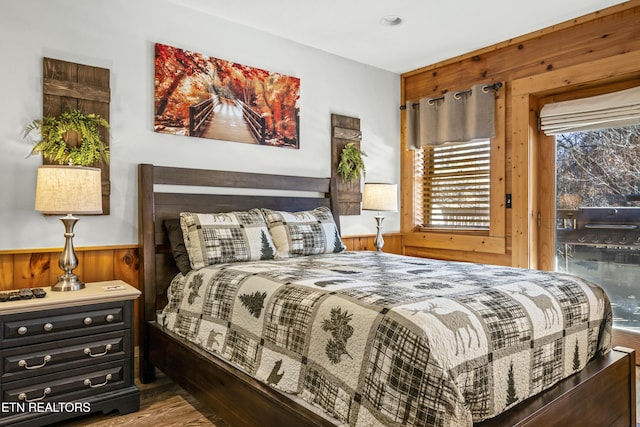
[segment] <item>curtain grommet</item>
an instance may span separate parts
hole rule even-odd
[[[461,98],[461,92],[456,92],[453,97],[455,98],[453,99],[460,100]]]
[[[487,85],[483,85],[482,88],[482,92],[484,93],[488,93],[489,91],[489,86]]]

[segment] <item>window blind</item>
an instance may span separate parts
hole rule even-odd
[[[554,135],[564,133],[607,128],[628,126],[640,123],[640,86],[634,88],[597,96],[548,104],[544,105],[540,113],[540,120],[541,128],[546,135]]]
[[[422,167],[423,183],[422,194],[423,226],[428,227],[488,229],[490,224],[490,140],[479,141],[439,146],[424,147]]]

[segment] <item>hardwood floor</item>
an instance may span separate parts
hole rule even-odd
[[[230,427],[216,415],[206,409],[185,391],[164,375],[159,374],[157,380],[151,384],[137,384],[141,392],[141,404],[140,411],[135,413],[126,415],[112,414],[95,414],[62,423],[55,424],[54,427],[88,427],[138,426],[143,427],[187,426],[192,427],[199,426]],[[636,370],[636,385],[638,427],[640,427],[640,365]]]
[[[187,426],[191,427],[200,426],[230,427],[216,415],[206,409],[194,398],[163,374],[158,374],[156,382],[149,384],[136,383],[141,392],[141,406],[138,412],[121,416],[117,412],[109,414],[93,414],[73,420],[54,424],[55,427],[77,427],[84,426],[99,427],[128,426],[150,427]]]

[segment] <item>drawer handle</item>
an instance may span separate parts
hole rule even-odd
[[[52,360],[52,358],[50,355],[46,355],[43,359],[43,363],[39,365],[33,366],[28,366],[27,362],[23,359],[18,362],[18,366],[23,367],[28,370],[37,369],[44,367],[46,364]]]
[[[105,347],[105,351],[101,353],[96,354],[92,354],[92,352],[91,348],[88,348],[88,347],[84,349],[84,354],[85,354],[93,358],[98,357],[105,356],[112,348],[112,344],[107,344]]]
[[[32,399],[28,399],[26,393],[20,393],[17,398],[21,401],[31,402],[35,402],[43,400],[52,391],[50,387],[48,387],[43,390],[43,394],[41,397]]]
[[[90,317],[85,317],[83,321],[84,325],[88,326],[92,324],[93,322],[92,318]]]
[[[23,326],[20,326],[17,331],[19,335],[25,335],[28,331],[27,327]]]
[[[105,386],[112,378],[112,374],[107,374],[105,377],[105,381],[102,383],[93,385],[90,379],[85,379],[83,384],[92,388],[96,388]]]
[[[49,323],[45,323],[43,327],[44,331],[48,332],[52,330],[53,330],[53,324]]]
[[[110,314],[109,313],[106,317],[106,321],[109,323],[114,321],[115,318],[114,315]]]

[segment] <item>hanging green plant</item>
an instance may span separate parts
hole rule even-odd
[[[102,159],[105,163],[109,163],[109,148],[102,139],[100,135],[100,128],[109,128],[109,123],[99,115],[93,114],[85,114],[77,110],[63,112],[57,117],[45,117],[33,121],[25,127],[24,134],[25,139],[33,130],[38,130],[42,139],[35,143],[30,155],[41,154],[50,161],[62,164],[70,164],[78,166],[91,166],[96,162]],[[71,145],[67,142],[74,132],[77,136],[77,145]]]
[[[347,144],[341,151],[339,162],[337,166],[337,173],[347,181],[353,181],[365,175],[365,165],[362,157],[367,154],[363,151],[352,142]]]

